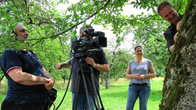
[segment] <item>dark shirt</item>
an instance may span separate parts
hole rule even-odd
[[[81,64],[80,66],[79,59],[73,58],[75,59],[72,59],[70,63],[72,64],[72,81],[71,92],[75,93],[77,91],[75,90],[76,84],[76,78],[77,74],[78,74],[82,73],[79,71],[78,73],[78,70],[80,70]],[[95,63],[102,64],[108,64],[108,62],[105,56],[105,54],[101,48],[101,51],[97,51],[91,52],[92,53],[88,56],[94,59]],[[99,91],[99,83],[100,71],[99,71],[96,69],[92,67],[93,71],[94,81],[95,81],[95,85],[98,89]],[[84,94],[86,93],[85,91],[82,76],[80,79],[81,81],[79,83],[78,93]],[[87,72],[84,72],[84,73],[87,79],[87,76],[90,80],[90,76],[91,74]],[[89,92],[89,94],[91,94],[90,91],[89,83],[87,83],[87,87]],[[72,54],[74,53],[70,52],[70,56],[74,55]],[[91,80],[90,83],[91,84],[92,84]],[[89,66],[91,67],[90,64]],[[83,67],[82,69],[84,69]]]
[[[38,76],[46,77],[45,76],[41,69],[43,66],[36,56],[35,54],[29,54],[25,51],[17,51],[9,49],[4,51],[1,57],[1,68],[4,73],[4,74],[8,80],[8,88],[9,86],[5,100],[11,102],[14,100],[15,100],[17,104],[25,104],[40,103],[44,103],[46,100],[47,96],[46,91],[47,91],[44,85],[27,86],[25,85],[20,84],[12,80],[8,73],[9,73],[9,71],[16,68],[20,69],[24,72],[25,72]],[[37,63],[37,65],[35,65],[35,61],[34,63],[35,60]],[[32,57],[34,60],[33,62]]]
[[[176,27],[176,25],[175,25],[171,23],[171,24],[164,33],[164,36],[167,42],[168,51],[171,53],[172,52],[168,49],[173,45],[174,45],[175,41],[174,43],[174,36],[177,32]],[[179,15],[182,17],[183,17],[183,15]]]
[[[164,33],[164,36],[167,42],[168,51],[171,53],[172,52],[168,49],[173,45],[174,45],[174,35],[177,33],[176,26],[177,25],[171,24]]]

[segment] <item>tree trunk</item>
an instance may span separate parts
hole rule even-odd
[[[104,79],[103,74],[102,72],[100,77],[101,79],[100,85],[101,84],[103,84]]]
[[[196,109],[196,0],[189,0],[187,5],[186,8],[184,17],[183,17],[181,26],[177,40],[175,45],[175,49],[169,60],[166,68],[166,72],[163,89],[162,94],[162,98],[160,106],[159,104],[160,110],[191,110]]]
[[[110,72],[108,72],[106,79],[106,89],[110,89]]]

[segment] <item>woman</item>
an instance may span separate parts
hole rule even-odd
[[[151,91],[150,84],[150,78],[154,78],[156,75],[154,68],[150,60],[143,57],[143,50],[141,46],[137,46],[133,49],[135,50],[136,59],[129,62],[126,74],[126,78],[130,79],[128,93],[128,97],[127,101],[126,110],[133,110],[135,102],[139,96],[140,106],[140,110],[147,110],[147,104],[149,96]],[[149,73],[150,71],[150,75]]]

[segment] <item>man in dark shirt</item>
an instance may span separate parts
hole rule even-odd
[[[90,88],[87,82],[87,88],[89,92],[89,97],[90,103],[91,108],[89,108],[86,96],[86,92],[85,91],[82,77],[81,76],[81,80],[79,83],[79,90],[77,91],[74,89],[78,89],[75,86],[77,81],[76,76],[79,74],[78,71],[81,67],[80,62],[79,64],[79,59],[75,58],[72,59],[72,60],[67,63],[62,67],[62,63],[57,64],[56,69],[68,68],[72,66],[72,71],[71,69],[72,75],[72,83],[71,87],[72,97],[72,104],[73,106],[74,98],[74,94],[75,96],[78,91],[78,97],[77,104],[77,110],[94,110],[95,106],[92,97],[92,93],[90,93]],[[94,79],[95,83],[95,85],[99,90],[99,80],[100,72],[109,72],[110,70],[107,59],[106,60],[105,54],[101,48],[101,51],[97,51],[91,52],[89,56],[85,58],[85,62],[91,66],[93,70]],[[85,39],[88,37],[84,35],[87,34],[83,31],[93,27],[88,25],[86,26],[81,28],[80,31],[81,39]],[[86,77],[90,77],[90,73],[88,73],[87,72]],[[73,54],[71,50],[70,54],[70,58],[71,58]],[[90,40],[94,39],[93,38],[92,36],[88,36],[90,37]],[[91,80],[90,83],[92,83]]]
[[[171,24],[168,28],[164,33],[164,36],[167,42],[168,51],[171,53],[173,53],[174,49],[174,37],[177,32],[176,25],[181,21],[182,17],[176,10],[174,6],[172,6],[169,2],[165,1],[164,1],[160,3],[157,8],[157,13],[165,20],[171,23]]]
[[[2,102],[1,106],[1,110],[47,110],[46,104],[47,98],[47,90],[51,90],[53,86],[55,81],[53,77],[45,69],[37,57],[32,51],[24,49],[23,50],[15,49],[6,49],[3,53],[1,57],[1,68],[4,73],[4,74],[8,80],[8,88],[9,86],[5,100]],[[22,45],[28,38],[29,33],[28,33],[26,29],[23,25],[22,23],[18,23],[16,28],[14,32],[17,36],[16,37],[18,43],[19,41]]]

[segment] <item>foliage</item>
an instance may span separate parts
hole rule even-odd
[[[126,25],[136,26],[142,21],[147,21],[147,20],[160,18],[156,13],[155,8],[159,1],[153,0],[132,1],[124,0],[105,0],[103,1],[95,0],[92,2],[89,0],[80,0],[78,3],[74,4],[67,8],[67,10],[58,11],[57,8],[59,4],[67,4],[69,1],[60,1],[52,0],[54,1],[43,0],[39,1],[31,0],[32,1],[24,0],[6,0],[1,2],[1,17],[0,15],[1,21],[1,29],[2,33],[1,38],[7,38],[7,34],[11,33],[11,30],[16,26],[15,22],[23,22],[29,27],[28,29],[31,33],[33,29],[37,30],[30,35],[35,36],[31,40],[35,40],[38,44],[42,39],[46,39],[50,38],[54,39],[61,35],[65,34],[69,31],[74,31],[73,29],[77,27],[79,24],[84,23],[89,19],[93,17],[95,18],[90,22],[93,24],[102,25],[107,28],[107,25],[110,24],[113,29],[111,30],[117,36],[124,31],[123,30]],[[130,16],[125,16],[121,14],[125,2],[131,3],[135,8],[143,8],[148,10],[152,9],[155,15],[144,16],[144,12],[135,16],[131,13]],[[178,3],[179,9],[184,8],[180,6],[185,2],[182,0],[178,1],[174,1],[174,3]],[[1,42],[4,47],[8,45],[8,39],[3,39]],[[11,44],[14,45],[16,44]]]
[[[150,27],[152,22],[162,22],[162,18],[156,13],[156,7],[161,0],[134,0],[136,1],[128,0],[80,0],[76,3],[70,5],[72,6],[67,7],[70,1],[66,0],[5,0],[0,1],[0,39],[0,55],[4,50],[5,48],[18,46],[16,47],[21,48],[25,45],[27,49],[32,49],[37,55],[47,70],[51,72],[53,76],[57,79],[61,77],[59,73],[55,68],[57,63],[65,61],[68,57],[70,41],[70,36],[77,36],[76,31],[80,23],[85,25],[87,21],[90,21],[92,25],[102,25],[106,30],[110,29],[107,27],[112,27],[111,31],[116,35],[116,46],[120,46],[125,39],[124,35],[130,32],[130,29],[141,26],[146,26]],[[16,22],[23,22],[25,26],[30,33],[30,37],[28,41],[24,45],[20,45],[19,43],[15,41],[15,35],[12,35],[11,32],[16,26]],[[158,59],[153,60],[154,65],[158,65],[157,70],[161,73],[164,67],[163,63],[159,64],[159,61],[164,61],[168,59],[165,57],[162,57],[166,54],[164,46],[162,47],[164,51],[161,51],[161,45],[152,49],[158,49],[160,54],[153,54],[156,52],[152,52],[148,56],[148,58],[159,57]],[[126,2],[134,6],[134,8],[152,10],[154,14],[145,15],[144,12],[134,16],[130,10],[130,15],[122,15],[123,9]],[[128,56],[129,55],[119,54],[114,65],[111,71],[112,77],[123,77],[116,75],[124,72],[125,66],[124,62],[117,63],[120,58]],[[172,0],[172,2],[180,13],[183,13],[184,7],[188,0]],[[144,46],[151,49],[150,44],[157,36],[154,39],[151,34],[152,39],[146,39],[149,44]],[[66,8],[59,11],[58,7],[63,4]],[[119,49],[119,53],[126,53],[126,51]],[[121,71],[120,65],[123,65]],[[135,39],[139,41],[139,38],[135,38]],[[163,30],[163,27],[158,29]]]

